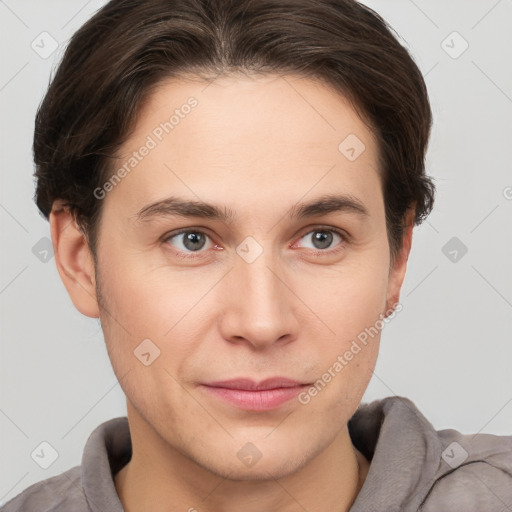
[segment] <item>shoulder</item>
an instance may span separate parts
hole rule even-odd
[[[97,427],[90,435],[85,445],[80,465],[75,466],[62,473],[31,485],[0,508],[0,512],[90,512],[91,508],[95,510],[122,511],[122,506],[117,496],[113,475],[131,459],[131,440],[128,422],[126,417],[119,417],[108,420]]]
[[[41,481],[31,485],[22,492],[10,500],[0,508],[0,512],[83,512],[88,512],[89,508],[86,501],[81,482],[81,466],[76,466],[60,474]]]
[[[372,509],[374,503],[379,503],[379,510],[410,512],[449,512],[453,511],[480,512],[512,510],[512,436],[500,436],[480,433],[474,434],[463,434],[453,429],[437,430],[407,397],[394,396],[362,404],[348,423],[349,433],[355,447],[371,462],[367,478],[351,510],[355,512],[365,512]]]
[[[430,489],[421,507],[421,512],[441,512],[445,510],[463,510],[467,512],[480,512],[486,510],[507,510],[512,504],[512,436],[500,436],[488,434],[464,434],[452,429],[438,431],[438,435],[441,442],[442,450],[440,455],[439,466]]]

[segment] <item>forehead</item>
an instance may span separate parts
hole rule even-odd
[[[207,81],[188,75],[163,81],[153,88],[140,110],[134,135],[139,137],[156,129],[156,137],[159,138],[158,128],[168,120],[172,126],[171,131],[163,129],[163,136],[183,132],[189,141],[195,136],[202,137],[205,131],[217,130],[216,138],[232,143],[242,143],[246,150],[256,149],[257,143],[264,139],[268,142],[297,144],[304,141],[309,146],[334,146],[344,134],[353,133],[372,145],[373,132],[360,118],[346,97],[321,80],[293,75],[248,75],[237,73]],[[200,117],[200,123],[194,122],[194,118]],[[189,116],[189,122],[182,122]]]
[[[158,199],[178,190],[181,195],[207,196],[214,200],[216,195],[226,197],[227,190],[244,191],[247,200],[264,190],[269,201],[283,199],[283,188],[288,196],[298,199],[314,187],[325,194],[335,185],[352,193],[368,194],[368,184],[381,187],[377,164],[377,145],[373,132],[360,118],[347,99],[319,81],[291,75],[233,75],[220,77],[211,82],[188,77],[168,79],[153,89],[139,112],[134,130],[119,150],[116,169],[125,166],[127,178],[108,196],[109,200],[123,189],[134,210],[139,209],[151,199]]]

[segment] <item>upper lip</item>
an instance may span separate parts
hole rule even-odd
[[[244,378],[204,383],[204,385],[211,387],[215,387],[231,389],[256,391],[300,386],[305,385],[304,383],[284,377],[272,377],[259,382],[254,381],[250,379]]]

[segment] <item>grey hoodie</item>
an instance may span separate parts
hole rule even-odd
[[[464,435],[453,429],[436,431],[409,399],[395,396],[360,405],[348,424],[353,445],[371,461],[370,468],[363,486],[349,512],[453,512],[512,512],[512,436],[498,436],[487,434]],[[91,434],[85,446],[81,463],[61,474],[31,485],[0,508],[0,512],[124,512],[116,491],[113,476],[131,459],[131,442],[127,417],[118,417],[99,425]]]

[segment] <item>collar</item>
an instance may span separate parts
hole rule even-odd
[[[366,404],[361,404],[348,423],[349,434],[355,447],[371,462],[367,477],[349,512],[381,512],[388,510],[408,512],[418,510],[429,492],[436,479],[441,460],[442,447],[438,434],[429,421],[421,414],[412,401],[404,397],[393,396]]]

